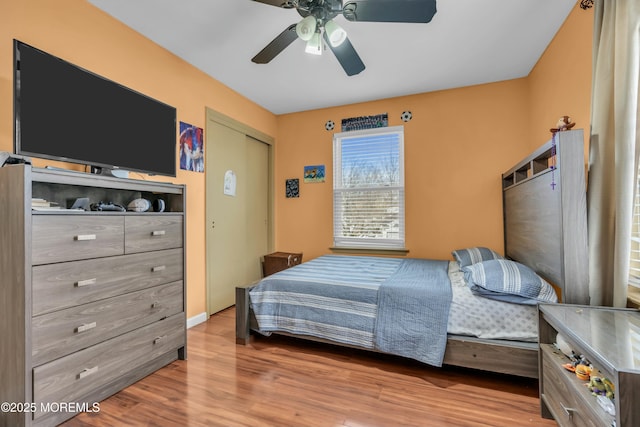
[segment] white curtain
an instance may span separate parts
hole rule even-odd
[[[594,30],[592,102],[589,159],[588,213],[589,221],[589,264],[591,305],[626,307],[634,193],[640,148],[639,98],[640,64],[640,0],[596,0],[594,11],[595,20]]]

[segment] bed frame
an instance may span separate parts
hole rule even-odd
[[[502,175],[505,256],[528,266],[556,287],[564,303],[588,304],[588,261],[587,238],[586,189],[583,130],[559,132],[553,138]],[[463,336],[449,335],[443,364],[534,378],[538,378],[538,344],[534,343],[481,339]],[[258,328],[250,307],[249,292],[257,283],[236,287],[236,343],[246,345],[250,340],[251,330]],[[326,342],[336,345],[342,344],[305,336],[307,340]]]

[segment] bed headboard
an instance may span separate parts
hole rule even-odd
[[[586,185],[585,175],[583,130],[557,132],[554,147],[552,139],[502,175],[505,252],[506,257],[529,266],[545,279],[560,288],[562,303],[589,304],[588,246],[587,229]]]

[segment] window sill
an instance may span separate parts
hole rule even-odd
[[[383,248],[379,249],[373,248],[359,248],[337,247],[330,247],[331,252],[343,254],[362,254],[385,255],[407,255],[410,251],[407,249],[397,249]]]
[[[640,308],[640,288],[633,286],[629,285],[628,288],[627,307],[632,308]]]

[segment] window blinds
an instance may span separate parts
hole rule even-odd
[[[339,247],[387,249],[404,249],[405,228],[404,219],[404,141],[403,126],[340,133],[334,135],[334,246]]]

